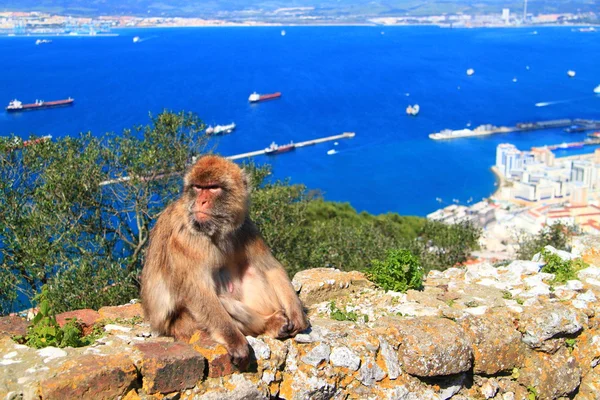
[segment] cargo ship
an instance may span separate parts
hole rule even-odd
[[[232,133],[231,132],[236,128],[236,124],[232,122],[231,124],[227,125],[222,125],[210,126],[206,128],[206,134],[209,135],[220,135]]]
[[[295,149],[295,145],[292,141],[288,144],[279,146],[274,142],[272,142],[270,146],[264,149],[265,154],[270,155],[280,154],[283,153],[288,152]]]
[[[269,100],[281,97],[281,92],[277,92],[270,94],[264,94],[262,95],[255,92],[250,95],[248,100],[252,103],[257,102]]]
[[[62,100],[50,101],[36,100],[35,103],[25,104],[18,100],[17,99],[10,101],[9,105],[5,108],[7,112],[14,112],[34,110],[50,108],[72,105],[75,100],[71,98]]]

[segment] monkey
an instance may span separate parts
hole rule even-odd
[[[187,342],[196,331],[204,332],[214,341],[224,345],[235,364],[247,365],[249,354],[247,335],[256,336],[263,334],[282,339],[293,336],[309,327],[309,322],[302,305],[283,267],[272,254],[256,226],[249,217],[249,177],[236,163],[215,155],[205,155],[198,159],[184,175],[182,193],[178,199],[164,209],[151,231],[141,278],[141,295],[144,314],[154,332]]]

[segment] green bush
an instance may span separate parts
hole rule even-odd
[[[539,253],[545,246],[549,245],[557,249],[562,250],[569,251],[570,249],[568,244],[570,239],[574,233],[573,227],[560,223],[555,223],[542,229],[536,235],[532,235],[521,233],[517,240],[519,247],[517,251],[517,258],[523,260],[531,260],[535,254]]]
[[[368,278],[383,289],[401,292],[405,292],[409,289],[420,289],[422,286],[423,275],[424,273],[417,256],[416,258],[409,250],[389,250],[384,260],[372,260],[370,269],[366,273]]]
[[[82,347],[92,343],[102,334],[99,332],[95,332],[88,336],[84,336],[80,325],[75,319],[71,319],[61,328],[57,322],[55,310],[52,310],[47,299],[48,293],[44,290],[37,298],[39,302],[39,309],[27,331],[26,337],[17,336],[13,338],[18,342],[34,348],[42,348],[50,346],[57,347]]]
[[[577,279],[576,273],[580,270],[586,268],[588,265],[580,258],[572,260],[564,260],[558,255],[544,249],[540,252],[545,263],[541,270],[542,272],[555,274],[554,282],[560,283],[564,283],[570,280]]]
[[[410,243],[408,247],[412,253],[418,255],[425,272],[432,270],[438,270],[442,271],[446,269],[465,262],[468,258],[472,251],[479,249],[478,241],[481,234],[481,229],[469,222],[463,222],[450,225],[435,221],[427,220],[419,234],[418,238]]]

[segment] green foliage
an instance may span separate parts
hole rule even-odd
[[[426,273],[433,269],[442,271],[446,269],[465,262],[472,251],[479,249],[478,241],[481,234],[481,229],[469,222],[463,222],[450,225],[435,221],[427,220],[419,234],[418,239],[412,242],[409,246],[410,251],[419,257]]]
[[[136,127],[121,134],[107,134],[99,138],[87,133],[79,136],[44,141],[29,147],[15,146],[21,142],[13,137],[0,139],[0,314],[25,305],[16,303],[19,291],[30,300],[44,285],[48,286],[48,302],[57,310],[118,304],[137,296],[137,277],[142,264],[142,255],[151,225],[164,206],[180,192],[180,175],[192,158],[201,151],[205,138],[199,134],[205,125],[193,114],[165,112],[151,118],[150,125]],[[113,184],[103,185],[106,180],[113,180]]]
[[[571,227],[561,223],[555,223],[542,229],[535,235],[521,234],[521,237],[517,238],[519,245],[517,252],[518,259],[525,260],[531,260],[535,254],[539,253],[545,246],[549,245],[560,250],[570,250],[568,244],[569,240],[574,233],[574,229]]]
[[[536,388],[533,386],[527,386],[528,396],[528,400],[535,400],[538,398],[538,394]]]
[[[544,249],[541,253],[543,259],[545,263],[541,270],[542,272],[555,274],[554,282],[560,283],[564,283],[570,280],[577,279],[576,273],[580,270],[586,268],[588,265],[581,259],[567,260],[563,260],[559,255],[551,253],[550,251]]]
[[[422,287],[423,271],[418,258],[413,255],[409,250],[389,250],[384,260],[372,260],[371,267],[367,272],[367,277],[379,286],[386,290],[404,292],[410,289],[418,289]]]
[[[42,348],[50,346],[59,347],[82,347],[93,343],[102,333],[97,331],[90,335],[84,337],[80,324],[74,319],[69,319],[67,323],[61,328],[56,320],[55,313],[49,305],[47,292],[44,290],[37,298],[39,302],[39,310],[28,329],[27,333],[25,337],[18,336],[13,338],[18,342],[34,348]]]

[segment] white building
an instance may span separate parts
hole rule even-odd
[[[504,21],[504,23],[508,25],[510,20],[510,9],[508,8],[503,8],[502,11],[502,18]]]

